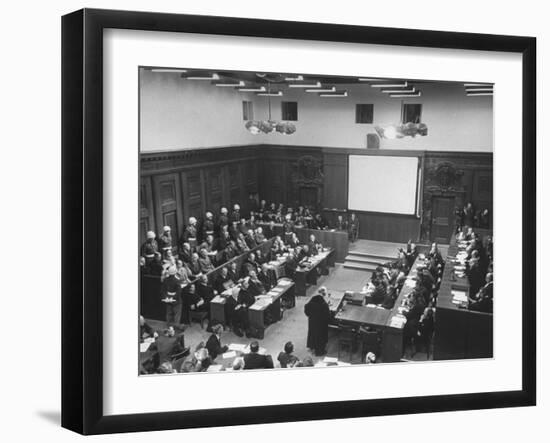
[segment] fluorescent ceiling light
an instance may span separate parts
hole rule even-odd
[[[264,92],[266,91],[265,87],[261,86],[262,87],[249,87],[239,88],[237,89],[241,92]]]
[[[190,76],[184,77],[188,80],[219,80],[219,75],[215,73],[210,76],[206,77],[200,76]]]
[[[259,93],[256,95],[260,96],[281,96],[283,95],[282,91],[278,91],[276,92],[264,93],[266,92]]]
[[[186,73],[187,71],[186,69],[170,68],[152,68],[151,70],[152,72],[163,73]]]
[[[381,92],[386,93],[394,94],[399,93],[412,93],[416,92],[416,89],[413,87],[409,88],[411,89],[382,89]]]
[[[405,80],[405,82],[399,83],[379,83],[369,85],[372,87],[379,88],[403,88],[408,86],[408,84]]]
[[[464,83],[464,86],[467,87],[491,87],[492,89],[493,85],[492,84],[484,83]]]
[[[305,92],[318,92],[316,93],[323,92],[334,92],[336,91],[336,87],[332,86],[334,87],[329,88],[325,88],[309,89],[305,89]]]
[[[285,77],[285,81],[302,81],[304,80],[302,75],[298,75],[295,77]]]
[[[358,81],[363,82],[380,82],[384,80],[380,78],[379,78],[358,78]]]
[[[401,94],[403,93],[397,94],[390,94],[390,97],[393,98],[400,98],[413,97],[417,97],[421,96],[421,92],[419,91],[415,92],[417,93],[407,94]]]
[[[494,94],[491,92],[471,92],[466,94],[468,96],[491,96]]]
[[[339,92],[331,93],[320,93],[319,96],[322,97],[346,97],[348,96],[348,92],[346,91],[337,91]]]
[[[467,88],[464,90],[468,93],[473,92],[493,92],[493,89],[491,88]]]
[[[288,86],[291,88],[319,88],[321,87],[321,83],[319,82],[315,82],[317,83],[309,84],[289,84]]]
[[[245,85],[244,82],[245,81],[240,81],[236,83],[227,82],[219,83],[215,83],[214,82],[215,86],[222,87],[241,87]]]

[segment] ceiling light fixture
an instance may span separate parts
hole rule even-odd
[[[302,75],[298,75],[294,77],[285,77],[284,81],[303,81],[304,79]]]
[[[188,80],[201,80],[206,81],[219,80],[219,75],[215,73],[211,74],[213,75],[207,77],[203,76],[187,76],[183,77],[186,78]]]
[[[170,68],[152,68],[151,70],[152,72],[161,73],[186,73],[187,71],[186,69]]]
[[[213,84],[218,87],[242,87],[246,84],[242,81],[240,81],[236,83],[228,82],[217,82]]]
[[[413,97],[417,97],[421,96],[421,91],[416,91],[415,93],[409,94],[405,94],[401,93],[397,94],[390,94],[389,96],[392,98],[402,98]]]
[[[378,88],[403,88],[408,86],[408,85],[407,81],[405,81],[401,83],[374,83],[370,85],[371,87]]]
[[[262,87],[246,87],[238,88],[238,91],[243,92],[264,92],[266,91],[265,87],[261,86]]]
[[[382,89],[381,92],[386,93],[394,94],[403,93],[412,93],[416,92],[416,89],[413,87],[409,88],[411,89]]]
[[[332,97],[336,98],[341,97],[346,97],[348,96],[348,92],[346,91],[336,91],[338,92],[330,93],[320,93],[319,96],[322,97]]]
[[[487,83],[464,83],[464,87],[493,87],[493,84]]]
[[[428,132],[428,128],[426,124],[422,123],[412,123],[407,123],[396,125],[379,126],[375,126],[375,130],[381,138],[390,139],[398,139],[403,138],[409,136],[414,138],[417,135],[423,136],[427,136]]]
[[[493,96],[493,93],[491,92],[470,92],[465,95],[469,96]]]
[[[303,84],[297,83],[292,83],[288,85],[291,88],[319,88],[322,86],[320,81],[312,84],[301,83]]]
[[[266,96],[270,97],[281,96],[283,95],[283,92],[281,91],[278,91],[274,92],[267,92],[257,93],[257,96]]]
[[[320,93],[319,92],[325,93],[334,92],[336,91],[336,87],[326,88],[324,88],[320,87],[322,88],[310,89],[305,89],[305,92],[313,93],[314,92]]]

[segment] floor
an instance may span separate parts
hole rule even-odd
[[[316,357],[306,349],[307,325],[307,318],[304,313],[304,306],[311,296],[315,294],[319,286],[326,286],[329,291],[334,290],[342,291],[349,290],[360,290],[370,278],[370,272],[346,269],[340,264],[332,268],[329,275],[320,277],[317,286],[308,287],[306,297],[297,297],[295,307],[284,312],[282,320],[269,326],[266,330],[264,339],[259,341],[261,347],[265,348],[268,354],[272,355],[277,366],[276,357],[283,348],[286,341],[292,341],[295,349],[295,355],[301,359],[310,355],[315,363],[325,357]],[[196,322],[185,329],[185,344],[193,349],[201,342],[206,342],[210,334]],[[238,337],[230,331],[222,333],[222,344],[249,344],[251,340],[245,337]],[[329,329],[328,357],[338,357],[336,333],[334,329]],[[149,322],[154,329],[164,329],[164,322],[150,320]],[[426,360],[426,353],[418,352],[410,359],[416,361]],[[359,351],[352,356],[352,363],[359,363]],[[349,360],[349,356],[342,356],[342,360]]]

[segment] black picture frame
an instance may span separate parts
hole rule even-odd
[[[62,21],[62,340],[62,426],[83,434],[94,434],[325,419],[525,406],[536,405],[536,163],[536,38],[525,37],[430,31],[221,17],[85,9],[63,16]],[[515,391],[465,394],[267,406],[106,416],[103,412],[102,277],[103,126],[102,122],[103,30],[108,28],[307,40],[509,52],[522,54],[523,82],[522,89],[523,228],[522,299],[522,389]]]

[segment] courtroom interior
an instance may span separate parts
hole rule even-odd
[[[295,370],[305,367],[331,367],[493,357],[493,84],[385,78],[142,66],[139,70],[139,259],[139,313],[138,317],[139,375],[270,369]]]

